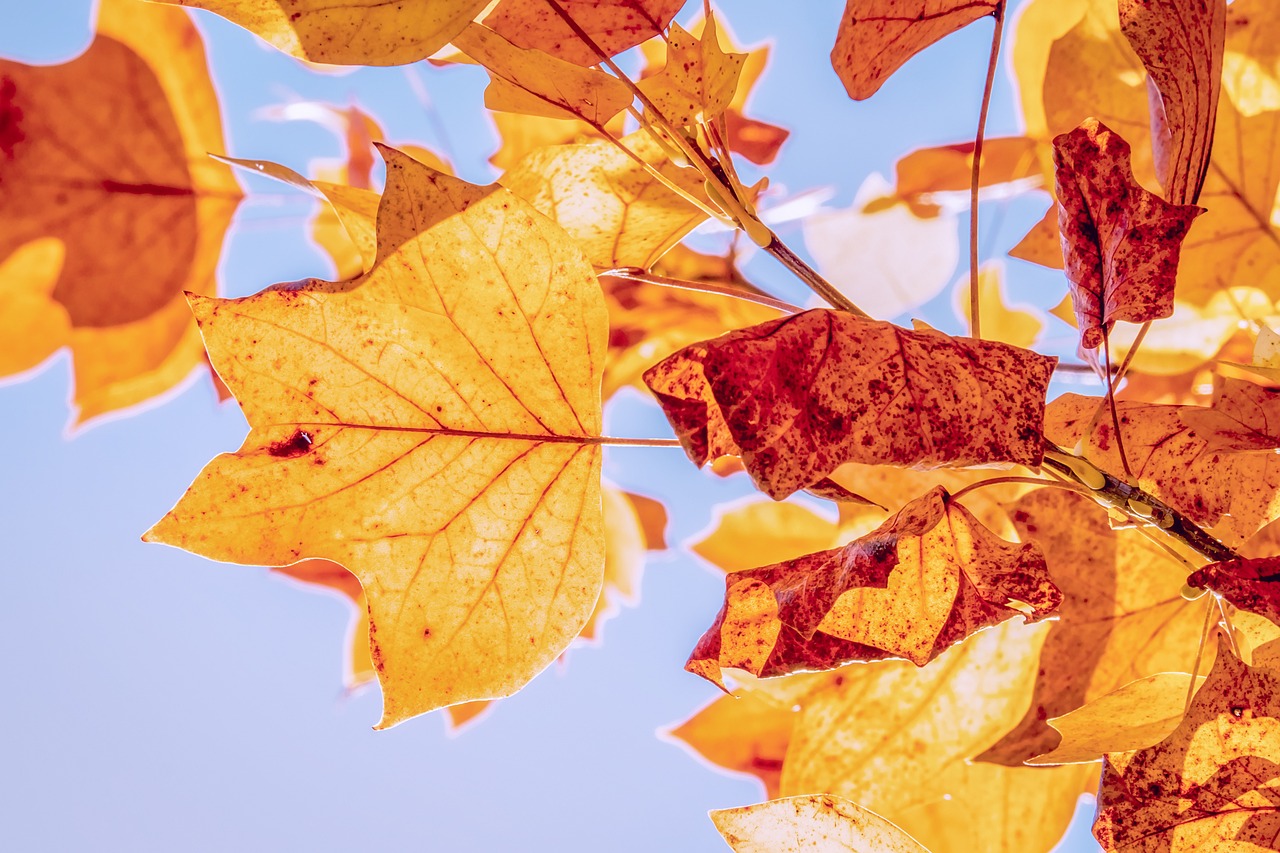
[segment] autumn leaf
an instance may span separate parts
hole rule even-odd
[[[1157,170],[1169,200],[1179,204],[1195,204],[1209,167],[1221,83],[1227,3],[1212,0],[1121,0],[1119,5],[1120,29],[1142,60],[1159,95],[1151,99],[1152,136]]]
[[[1133,401],[1118,401],[1117,410],[1129,465],[1140,487],[1187,515],[1195,523],[1212,527],[1216,535],[1228,545],[1238,544],[1280,515],[1280,460],[1273,451],[1280,433],[1280,392],[1264,389],[1242,380],[1222,380],[1217,384],[1213,407],[1149,404]],[[1112,425],[1106,418],[1085,434],[1101,400],[1067,393],[1052,402],[1046,409],[1045,435],[1060,446],[1073,447],[1080,441],[1086,456],[1106,471],[1123,471]]]
[[[1251,667],[1236,659],[1225,641],[1220,638],[1216,665],[1194,698],[1186,716],[1174,732],[1155,746],[1134,752],[1108,754],[1105,762],[1093,832],[1105,850],[1162,851],[1213,851],[1245,848],[1272,849],[1280,826],[1280,674],[1275,670]]]
[[[254,33],[280,50],[302,60],[326,64],[383,66],[409,64],[426,58],[450,42],[486,5],[485,0],[431,0],[427,2],[388,3],[365,0],[341,5],[322,0],[162,0],[169,3],[211,11]]]
[[[1140,323],[1172,315],[1180,245],[1193,219],[1204,210],[1192,205],[1171,205],[1137,185],[1129,165],[1129,144],[1095,119],[1088,119],[1075,130],[1054,139],[1057,190],[1065,266],[1084,349],[1097,349],[1116,320]]]
[[[777,797],[782,765],[791,734],[791,725],[797,717],[796,710],[754,693],[745,691],[736,696],[726,695],[719,696],[669,731],[667,735],[681,742],[694,752],[717,767],[733,772],[748,774],[761,780],[767,797]]]
[[[485,93],[485,105],[491,109],[559,119],[580,118],[593,127],[600,128],[632,102],[632,92],[620,79],[589,68],[583,68],[537,50],[522,49],[484,26],[471,24],[452,40],[459,49],[490,72],[491,82]]]
[[[501,184],[551,218],[578,240],[591,262],[599,268],[636,267],[648,270],[658,258],[707,218],[705,213],[667,186],[637,161],[644,162],[691,196],[704,199],[703,180],[695,170],[675,166],[649,134],[642,130],[622,138],[618,143],[600,140],[544,148],[531,152],[498,180]]]
[[[1020,614],[1028,622],[1044,618],[1056,608],[1062,596],[1047,574],[1043,556],[1034,545],[1004,542],[986,529],[940,487],[905,507],[871,533],[844,546],[762,568],[728,573],[724,607],[691,655],[685,668],[723,686],[721,667],[735,667],[765,678],[803,669],[829,669],[849,661],[903,657],[922,667],[965,636]],[[1009,607],[1015,601],[1028,606],[1031,613]]]
[[[606,315],[591,268],[569,237],[515,197],[500,189],[421,231],[421,222],[440,202],[434,171],[388,149],[388,184],[378,216],[379,263],[354,283],[303,282],[237,300],[192,300],[214,363],[243,406],[252,429],[241,450],[211,461],[181,502],[145,536],[231,562],[285,566],[307,556],[336,560],[356,574],[368,598],[372,657],[384,690],[382,728],[437,707],[510,694],[553,660],[582,628],[598,598],[603,564],[599,487],[599,380],[606,335]]]
[[[1038,313],[1024,305],[1015,305],[1003,296],[1004,288],[1002,283],[1005,278],[1005,268],[999,261],[982,264],[979,270],[978,279],[979,304],[984,338],[1027,349],[1031,348],[1039,338],[1045,327]],[[955,289],[958,314],[968,324],[970,317],[970,305],[967,297],[969,279],[965,277]]]
[[[972,179],[973,142],[961,143],[917,149],[900,158],[895,165],[895,185],[891,198],[905,202],[916,217],[927,218],[939,215],[938,193],[964,193],[966,205]],[[1041,184],[1041,170],[1035,140],[1025,137],[1004,137],[984,140],[980,178],[980,188],[992,188],[1008,184],[1027,186]],[[873,203],[877,210],[881,203]]]
[[[960,253],[955,217],[930,211],[927,217],[918,214],[919,203],[886,201],[893,191],[879,175],[871,175],[860,188],[850,208],[811,215],[803,221],[804,239],[821,274],[871,315],[893,318],[920,306],[941,293],[951,281]]]
[[[727,843],[738,853],[831,853],[873,851],[884,853],[928,853],[925,849],[901,829],[883,818],[845,799],[828,795],[807,795],[777,800],[733,809],[712,810],[710,816]]]
[[[724,52],[719,43],[714,16],[707,18],[701,37],[696,37],[673,23],[666,38],[667,52],[665,68],[656,74],[641,80],[638,85],[640,89],[663,117],[677,126],[690,126],[699,120],[710,121],[723,114],[734,98],[742,68],[746,58],[743,54]]]
[[[826,478],[841,464],[849,461],[923,467],[1010,462],[1035,465],[1040,461],[1042,400],[1055,360],[999,343],[955,338],[931,331],[909,331],[842,312],[816,309],[730,333],[683,349],[648,370],[644,379],[657,396],[690,458],[698,465],[722,455],[740,455],[760,489],[778,499]]]
[[[1131,751],[1155,745],[1172,733],[1182,721],[1191,677],[1188,673],[1154,673],[1131,682],[1062,716],[1050,718],[1047,722],[1060,735],[1061,741],[1052,751],[1027,760],[1029,765],[1046,765],[1091,762],[1103,758],[1107,753]],[[1205,676],[1197,676],[1197,682],[1202,682]]]
[[[684,4],[684,0],[557,0],[563,10],[607,56],[612,56],[662,33]],[[500,0],[484,20],[485,25],[519,47],[539,50],[580,66],[594,66],[601,62],[598,53],[571,28],[546,0]]]
[[[67,64],[37,67],[0,59],[0,276],[0,314],[4,314],[6,373],[37,365],[63,345],[73,352],[77,423],[142,402],[172,389],[202,363],[202,347],[181,293],[213,294],[223,235],[241,196],[230,170],[205,155],[224,148],[216,94],[209,79],[201,40],[185,12],[117,0],[101,4],[97,35],[87,51]]]
[[[851,799],[891,821],[936,853],[971,853],[978,850],[1049,851],[1071,822],[1078,796],[1096,785],[1096,765],[1046,768],[1002,767],[967,760],[1007,729],[1025,709],[1036,669],[1036,654],[1047,626],[1010,621],[972,636],[921,670],[907,661],[881,661],[816,675],[800,675],[757,682],[755,689],[799,708],[783,764],[780,792],[784,797],[820,790]]]
[[[851,98],[862,101],[874,94],[888,77],[918,52],[978,19],[995,13],[1000,6],[997,0],[869,0],[848,0],[831,55],[832,64]]]
[[[1036,543],[1046,556],[1049,574],[1064,594],[1057,621],[1052,624],[1042,648],[1031,702],[1021,710],[1021,717],[976,759],[1012,766],[1055,748],[1059,738],[1045,720],[1065,715],[1125,684],[1159,672],[1192,670],[1202,629],[1205,603],[1188,602],[1179,593],[1187,571],[1181,564],[1170,560],[1162,549],[1134,530],[1111,530],[1106,512],[1088,499],[1061,489],[1045,488],[1025,495],[1012,505],[1012,515],[1021,540]]]
[[[1211,563],[1191,574],[1187,580],[1189,586],[1210,590],[1220,595],[1234,606],[1266,617],[1280,625],[1280,556],[1250,559],[1244,558]]]

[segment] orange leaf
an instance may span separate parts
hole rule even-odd
[[[682,742],[713,765],[732,772],[749,774],[756,777],[763,783],[767,797],[778,797],[780,775],[791,732],[791,727],[797,716],[795,710],[750,691],[744,691],[738,696],[719,696],[667,733]]]
[[[361,2],[336,4],[328,0],[162,0],[174,4],[209,10],[238,24],[289,55],[313,62],[340,65],[401,65],[425,59],[452,40],[486,5],[486,0],[430,0],[426,2]]]
[[[691,126],[699,120],[711,120],[724,113],[734,97],[746,56],[742,54],[725,52],[720,46],[714,17],[709,17],[700,37],[696,37],[673,23],[667,39],[666,64],[661,71],[640,81],[639,88],[667,120],[678,126]]]
[[[684,5],[684,0],[558,0],[561,7],[607,56],[612,56],[660,34]],[[486,26],[520,47],[537,49],[580,66],[593,66],[602,62],[597,52],[574,32],[545,0],[500,0],[483,22]]]
[[[1134,752],[1108,754],[1105,763],[1093,833],[1105,850],[1162,851],[1222,851],[1244,849],[1273,849],[1280,826],[1280,706],[1280,671],[1247,666],[1232,654],[1225,640],[1220,639],[1216,664],[1177,729],[1158,745]]]
[[[997,0],[848,0],[831,56],[832,64],[851,98],[861,100],[872,96],[888,77],[918,52],[978,19],[995,13],[1000,4]]]
[[[1086,498],[1061,489],[1047,488],[1034,491],[1014,503],[1011,512],[1021,540],[1036,543],[1046,556],[1051,577],[1064,594],[1057,621],[1052,623],[1040,654],[1033,696],[1021,719],[975,760],[1013,766],[1056,747],[1059,735],[1046,725],[1045,719],[1062,716],[1127,683],[1154,673],[1191,670],[1202,629],[1205,602],[1189,602],[1179,595],[1186,569],[1135,530],[1111,530],[1106,512]]]
[[[0,59],[0,273],[7,281],[0,291],[0,314],[26,316],[23,327],[8,327],[5,347],[23,353],[9,369],[35,364],[67,343],[73,350],[78,421],[139,403],[174,387],[202,362],[202,347],[181,293],[212,294],[223,237],[241,195],[230,170],[205,155],[224,148],[216,95],[208,75],[202,43],[186,12],[119,0],[106,0],[100,8],[97,36],[86,52],[65,65],[38,67]],[[61,243],[61,251],[47,243],[16,256],[24,246],[50,237]],[[53,337],[28,342],[28,334]],[[41,269],[31,266],[38,253]]]
[[[657,396],[690,458],[698,465],[722,455],[740,455],[759,488],[778,499],[826,478],[838,465],[850,461],[923,467],[1008,462],[1037,465],[1040,459],[1044,393],[1056,360],[1000,343],[954,338],[932,331],[911,331],[837,311],[816,309],[730,333],[683,349],[647,371],[645,381]]]
[[[1047,574],[1043,555],[1034,545],[1009,543],[997,538],[940,487],[911,503],[871,533],[843,546],[770,566],[726,574],[725,605],[691,655],[685,668],[722,686],[721,667],[735,667],[765,678],[803,669],[829,669],[849,661],[902,657],[922,666],[968,635],[1017,615],[1031,622],[1051,614],[1062,598]],[[1030,615],[1007,606],[1011,600],[1030,605]]]
[[[1119,0],[1120,28],[1145,66],[1159,94],[1151,99],[1154,154],[1158,173],[1169,200],[1181,204],[1195,204],[1209,167],[1221,83],[1226,21],[1226,3],[1219,0]]]
[[[1192,205],[1171,205],[1136,184],[1129,162],[1129,144],[1095,119],[1086,119],[1076,130],[1054,138],[1057,193],[1060,201],[1059,224],[1062,232],[1065,266],[1084,349],[1096,349],[1102,344],[1105,332],[1118,320],[1139,323],[1172,315],[1179,249],[1192,220],[1204,210]]]
[[[899,159],[895,167],[895,197],[906,202],[915,214],[922,217],[937,215],[937,208],[927,197],[933,194],[944,192],[968,192],[971,184],[974,142],[918,149]],[[980,186],[989,187],[1016,182],[1039,182],[1041,171],[1035,140],[1024,137],[1006,137],[984,140]]]
[[[325,557],[347,566],[359,579],[369,600],[371,652],[384,690],[383,728],[442,705],[509,695],[557,657],[582,628],[598,599],[603,565],[599,475],[600,381],[607,320],[593,271],[564,232],[513,195],[500,189],[420,231],[421,216],[439,206],[437,173],[387,148],[388,184],[378,216],[378,264],[354,283],[302,282],[236,300],[192,300],[213,360],[241,403],[252,429],[240,451],[213,459],[177,506],[145,536],[231,562],[285,566],[303,557]]]
[[[1119,401],[1117,405],[1127,458],[1138,485],[1202,525],[1216,526],[1215,534],[1229,545],[1238,544],[1280,514],[1280,458],[1272,450],[1280,436],[1280,391],[1267,390],[1241,380],[1219,380],[1212,408]],[[1110,418],[1102,420],[1088,433],[1101,399],[1068,394],[1053,401],[1046,409],[1045,433],[1053,442],[1069,448],[1082,441],[1085,456],[1110,473],[1123,470]],[[1241,434],[1249,437],[1242,445]]]
[[[1212,590],[1240,609],[1259,614],[1280,625],[1280,556],[1249,559],[1236,559],[1209,564],[1191,574],[1187,580],[1189,586]]]
[[[771,801],[734,809],[712,810],[710,815],[717,828],[736,853],[829,853],[873,851],[880,853],[928,853],[921,845],[893,823],[845,799],[828,795],[807,795]]]

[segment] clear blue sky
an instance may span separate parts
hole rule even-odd
[[[63,352],[25,381],[0,385],[0,528],[4,541],[0,627],[8,660],[0,721],[0,848],[17,851],[433,850],[682,851],[725,849],[704,813],[764,799],[756,781],[717,774],[654,733],[711,699],[715,690],[680,667],[717,608],[723,580],[694,557],[676,550],[649,561],[640,605],[605,625],[603,646],[577,650],[460,737],[447,737],[441,720],[423,717],[386,732],[372,732],[380,701],[375,689],[345,698],[340,682],[350,608],[344,600],[302,589],[260,569],[216,564],[170,548],[142,545],[138,536],[169,508],[208,458],[239,445],[247,427],[235,404],[218,405],[206,377],[159,405],[67,436],[70,361]],[[869,103],[849,102],[826,60],[843,2],[810,0],[779,16],[773,3],[725,0],[722,10],[741,43],[775,39],[773,62],[753,97],[751,114],[794,129],[770,178],[794,191],[831,185],[846,205],[868,171],[890,174],[895,157],[918,145],[964,140],[972,133],[991,28],[984,22],[926,52]],[[335,139],[312,125],[263,121],[254,112],[296,98],[360,103],[384,123],[390,139],[420,142],[445,150],[465,178],[487,182],[495,138],[479,106],[484,76],[472,69],[418,70],[449,133],[442,140],[410,91],[403,69],[367,70],[344,76],[314,75],[213,15],[199,14],[222,99],[230,155],[272,160],[303,170],[312,157],[338,155]],[[246,295],[274,282],[328,274],[326,262],[304,238],[309,202],[267,182],[247,185],[265,195],[242,206],[220,270],[225,295]],[[682,543],[707,524],[713,504],[742,496],[744,487],[695,472],[677,451],[609,450],[608,477],[633,490],[673,499],[670,541]],[[91,32],[88,0],[0,1],[0,56],[32,62],[65,61],[87,47]],[[662,415],[633,397],[609,410],[609,434],[668,435]],[[750,268],[753,279],[792,299],[804,298],[779,270],[763,260]],[[1001,76],[990,134],[1015,131],[1009,87]],[[996,255],[1016,239],[1022,218],[985,236]],[[956,329],[946,297],[923,316]],[[1076,826],[1072,850],[1089,850],[1087,828]]]

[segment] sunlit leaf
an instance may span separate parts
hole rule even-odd
[[[797,716],[796,710],[751,692],[743,692],[737,696],[719,696],[681,723],[670,730],[669,735],[683,743],[714,766],[731,772],[748,774],[758,778],[764,786],[767,797],[777,797],[783,759],[790,740],[791,726]]]
[[[922,846],[901,829],[883,818],[845,799],[828,795],[808,795],[777,800],[733,809],[713,810],[709,815],[731,848],[738,853],[861,853],[866,850],[884,853],[927,853]]]
[[[1248,559],[1244,558],[1212,563],[1191,574],[1187,580],[1188,585],[1198,588],[1208,589],[1220,595],[1236,607],[1264,616],[1280,625],[1280,556],[1272,557]]]
[[[558,0],[559,5],[606,55],[612,56],[661,33],[683,6],[685,0]],[[581,66],[592,66],[601,63],[599,55],[553,10],[547,0],[500,0],[484,19],[484,24],[519,47],[536,49]]]
[[[640,81],[639,88],[666,119],[678,126],[693,125],[697,119],[711,120],[722,114],[733,100],[746,55],[724,51],[719,43],[715,18],[707,18],[701,37],[695,37],[674,23],[666,39],[667,48],[666,63],[661,71]]]
[[[565,234],[511,194],[498,190],[423,231],[418,217],[438,204],[435,172],[389,150],[388,186],[378,218],[379,264],[353,283],[303,282],[234,301],[194,300],[194,307],[215,362],[254,426],[240,451],[211,461],[178,506],[146,535],[231,562],[284,565],[305,557],[324,557],[344,564],[359,578],[368,598],[372,657],[384,691],[383,727],[440,706],[510,694],[554,659],[583,627],[598,598],[603,566],[598,447],[589,440],[600,428],[598,385],[605,342],[605,311],[590,266]]]

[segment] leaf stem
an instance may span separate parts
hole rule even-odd
[[[980,488],[1003,484],[1014,483],[1061,488],[1087,495],[1091,494],[1088,489],[1074,482],[1041,478],[1017,476],[1004,476],[991,478],[966,485],[951,495],[952,499],[957,499],[970,492]]]
[[[992,95],[1002,36],[1006,0],[1000,0],[992,13],[995,21],[971,165],[969,259],[970,272],[969,285],[969,296],[972,338],[981,339],[980,304],[980,290],[978,278],[979,185],[986,124]]]
[[[1212,601],[1206,603],[1206,612],[1194,661],[1191,669],[1189,686],[1184,705],[1184,716],[1188,713],[1194,695],[1197,676],[1210,629],[1211,622],[1210,618],[1214,608]]]
[[[387,432],[411,433],[485,439],[525,441],[529,442],[592,445],[667,447],[682,447],[678,438],[637,438],[602,436],[585,436],[526,433],[508,433],[478,430],[469,430],[445,427],[415,427],[349,423],[333,421],[315,422],[293,422],[273,426],[311,427],[315,428],[330,427],[365,429]],[[311,438],[307,436],[307,445],[311,445]]]
[[[769,244],[764,247],[765,251],[777,259],[811,289],[833,307],[866,319],[873,319],[808,265],[787,246],[779,240],[775,234]]]
[[[599,272],[598,276],[605,276],[666,287],[716,294],[738,299],[768,307],[790,314],[800,313],[803,309],[781,300],[762,294],[750,292],[734,287],[711,282],[698,282],[672,278],[648,272],[638,268],[627,267],[610,269]]]

